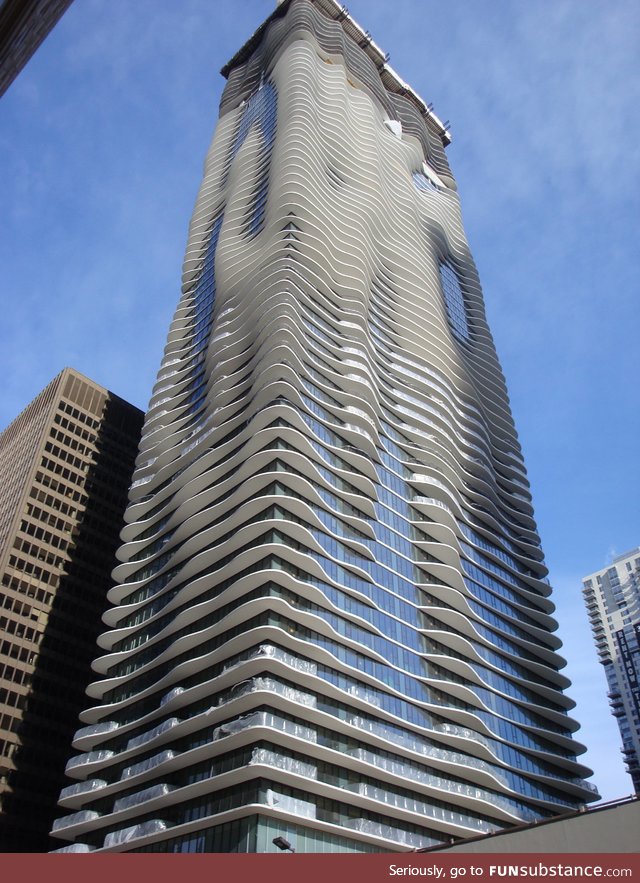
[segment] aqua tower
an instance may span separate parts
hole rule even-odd
[[[399,78],[378,46],[335,0],[284,1],[223,69],[227,82],[189,233],[180,297],[145,423],[106,623],[76,747],[54,832],[76,851],[275,851],[273,837],[284,837],[298,852],[408,850],[563,813],[595,798],[575,732],[543,558],[505,385],[486,320],[478,276],[464,236],[455,184],[445,154],[449,132],[419,96]]]

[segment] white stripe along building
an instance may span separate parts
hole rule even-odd
[[[191,225],[184,267],[183,288],[145,424],[113,589],[88,709],[77,737],[55,833],[75,851],[275,851],[272,839],[281,835],[299,851],[402,851],[558,814],[595,797],[576,742],[551,605],[524,469],[444,148],[449,139],[445,127],[388,65],[382,52],[334,0],[283,2],[223,71],[228,80]]]

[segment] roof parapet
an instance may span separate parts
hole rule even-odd
[[[341,24],[345,34],[355,42],[368,56],[379,70],[382,82],[386,89],[410,100],[423,116],[430,121],[446,146],[452,141],[448,122],[443,123],[433,111],[431,104],[427,104],[415,90],[402,80],[396,72],[389,64],[389,54],[384,52],[373,40],[371,34],[363,29],[352,17],[345,6],[336,0],[310,0],[310,2],[320,8],[328,17]],[[232,69],[246,60],[258,45],[266,29],[273,20],[283,16],[292,0],[280,0],[274,12],[265,20],[248,40],[221,70],[221,75],[227,78]]]

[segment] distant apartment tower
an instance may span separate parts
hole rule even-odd
[[[142,420],[141,411],[74,371],[66,367],[0,435],[0,735],[0,851],[47,851],[49,832],[79,711],[86,705],[85,691],[108,591]]]
[[[640,547],[615,558],[611,564],[583,579],[583,593],[600,661],[604,667],[608,685],[608,696],[612,712],[617,721],[622,740],[622,754],[636,793],[640,795]]]
[[[445,154],[449,132],[427,105],[389,67],[385,55],[341,5],[331,0],[283,2],[227,66],[219,120],[191,224],[179,302],[145,424],[104,635],[76,745],[54,832],[75,851],[275,852],[274,837],[286,838],[298,852],[408,850],[563,813],[594,798],[575,733],[548,583],[522,458],[472,259],[464,237],[456,188]]]
[[[0,97],[1,97],[70,5],[73,0],[0,0]]]

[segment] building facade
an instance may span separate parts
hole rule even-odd
[[[281,836],[299,852],[406,850],[553,815],[593,799],[571,717],[543,559],[505,386],[485,318],[478,277],[464,237],[456,188],[444,151],[450,137],[444,125],[393,70],[377,45],[334,0],[284,1],[223,70],[227,84],[187,243],[182,292],[145,422],[106,625],[83,728],[78,732],[55,833],[74,851],[276,851],[273,839]]]
[[[604,666],[608,688],[608,696],[612,713],[617,721],[622,741],[622,754],[636,794],[640,794],[640,547],[613,559],[610,565],[588,576],[583,579],[583,594],[600,662]]]
[[[1,97],[71,4],[72,0],[0,0],[0,95]]]
[[[64,369],[0,435],[0,485],[3,491],[0,512],[0,851],[46,852],[50,847],[49,836],[79,714],[86,705],[85,693],[109,587],[142,421],[143,413],[71,369]]]

